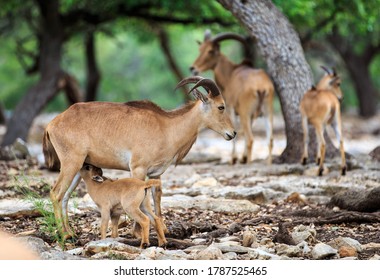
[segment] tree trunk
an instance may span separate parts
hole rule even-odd
[[[258,1],[246,0],[242,1],[238,0],[218,0],[226,9],[230,10],[235,17],[240,20],[250,33],[256,40],[258,50],[265,60],[270,74],[274,82],[280,101],[285,124],[287,143],[286,147],[280,158],[280,162],[299,162],[302,153],[303,141],[303,136],[299,106],[300,101],[304,93],[314,84],[311,70],[304,56],[299,37],[287,19],[275,6],[271,1],[267,0]],[[310,144],[310,155],[315,154],[316,147],[315,134],[312,132]],[[338,150],[332,144],[331,140],[326,138],[327,148],[329,152]],[[331,153],[325,156],[331,156]]]
[[[55,0],[46,1],[40,0],[37,3],[40,11],[42,31],[42,38],[40,52],[41,53],[39,66],[40,78],[36,85],[30,89],[16,107],[10,119],[7,124],[7,130],[1,145],[6,146],[11,144],[18,138],[27,140],[29,129],[34,119],[47,103],[50,100],[55,96],[59,87],[59,81],[63,74],[60,67],[61,53],[63,42],[63,31],[59,15],[59,2]]]
[[[81,101],[82,100],[82,96],[78,81],[71,75],[67,73],[63,73],[59,82],[59,86],[58,90],[63,90],[70,105]]]
[[[341,208],[341,209],[345,209],[350,211],[367,212],[374,212],[380,210],[380,187],[369,190],[351,190],[340,192],[334,195],[331,199],[329,203],[330,207],[337,206]]]
[[[85,101],[92,101],[96,100],[97,93],[98,87],[101,77],[101,75],[97,64],[96,57],[95,40],[94,36],[94,32],[90,32],[86,34],[85,41],[86,67],[87,65],[87,79],[86,86]]]
[[[369,66],[373,57],[376,52],[371,52],[372,48],[369,46],[364,50],[362,54],[356,54],[350,44],[336,32],[334,34],[328,37],[330,42],[340,55],[344,61],[346,65],[355,87],[356,93],[359,103],[359,114],[363,117],[370,117],[376,115],[377,111],[377,103],[378,93],[376,88],[374,85],[369,72]]]
[[[6,120],[5,111],[2,103],[0,103],[0,123],[1,125],[6,124]]]
[[[168,63],[169,67],[174,75],[177,79],[178,82],[182,80],[184,76],[176,62],[173,56],[171,51],[170,46],[168,35],[164,28],[160,27],[160,26],[156,28],[156,32],[160,42],[161,49],[163,52],[165,56]],[[183,91],[185,100],[191,100],[190,96],[187,92],[186,87],[182,87],[181,90]]]

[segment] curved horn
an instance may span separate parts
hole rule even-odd
[[[189,83],[196,83],[205,78],[202,77],[200,76],[194,76],[186,78],[179,82],[175,88],[175,90],[176,90],[181,87]]]
[[[333,74],[335,73],[333,73],[326,67],[321,65],[320,67],[329,75]]]
[[[220,95],[220,91],[219,89],[213,80],[205,78],[201,79],[203,80],[198,81],[194,87],[190,90],[190,92],[201,86],[211,93],[212,98],[213,97],[217,97],[216,96]]]
[[[184,79],[178,83],[175,89],[179,89],[178,88],[190,83],[196,83],[194,87],[190,90],[189,89],[189,93],[193,91],[197,88],[201,86],[207,90],[208,91],[210,91],[212,96],[214,97],[220,95],[220,91],[219,89],[213,80],[201,77],[202,76],[193,76]]]
[[[238,34],[229,32],[227,33],[221,33],[215,36],[211,41],[215,44],[222,41],[227,40],[234,40],[239,42],[242,43],[245,49],[245,53],[248,54],[251,52],[247,41],[246,38]]]
[[[238,34],[232,33],[221,33],[217,35],[212,39],[212,42],[217,43],[224,40],[235,40],[240,42],[244,44],[245,45],[247,45],[246,39],[242,36]]]

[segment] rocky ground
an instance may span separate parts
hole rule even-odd
[[[82,182],[70,202],[70,222],[78,237],[65,242],[59,240],[52,225],[48,194],[57,174],[43,169],[40,140],[41,132],[48,118],[35,122],[28,147],[32,157],[28,160],[0,161],[0,230],[14,234],[16,238],[25,241],[44,259],[238,259],[380,259],[380,213],[359,213],[347,211],[327,204],[332,196],[341,191],[357,189],[363,191],[380,187],[380,164],[367,154],[379,144],[380,117],[362,121],[350,116],[344,116],[346,150],[353,155],[347,176],[339,176],[339,158],[326,163],[327,171],[324,177],[315,177],[316,167],[311,163],[305,167],[299,164],[273,164],[269,166],[265,163],[266,149],[260,121],[256,130],[257,136],[254,149],[254,162],[247,165],[238,164],[233,166],[228,164],[230,144],[211,132],[203,132],[182,164],[176,167],[172,166],[163,175],[163,199],[162,203],[165,222],[170,232],[167,236],[169,243],[167,249],[158,248],[155,231],[151,231],[151,247],[144,250],[138,248],[139,241],[130,234],[133,223],[127,216],[122,218],[119,230],[120,238],[99,241],[99,215],[94,204],[86,193]],[[274,155],[279,155],[285,145],[282,120],[277,116],[275,131]],[[105,170],[105,176],[117,178],[129,176],[128,172]],[[242,149],[242,143],[239,139],[237,148]]]

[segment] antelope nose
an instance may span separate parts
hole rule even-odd
[[[191,71],[192,75],[198,75],[198,71],[196,70],[194,66],[192,66],[188,69]]]
[[[231,140],[235,138],[237,134],[236,131],[233,131],[232,135],[228,133],[226,133],[227,137],[228,137],[227,140]]]

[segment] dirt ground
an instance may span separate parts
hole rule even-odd
[[[317,234],[314,243],[321,242],[328,242],[338,237],[350,237],[358,241],[362,244],[375,243],[380,243],[380,214],[377,222],[363,222],[323,223],[319,224],[318,220],[324,217],[330,217],[334,215],[333,210],[317,203],[304,204],[298,200],[289,200],[278,200],[270,203],[261,204],[259,213],[239,213],[217,212],[206,210],[190,209],[186,210],[180,209],[163,209],[165,220],[170,233],[167,237],[169,241],[168,249],[184,249],[192,245],[189,241],[198,237],[205,239],[210,243],[214,240],[229,235],[242,239],[243,232],[247,229],[256,233],[258,241],[268,239],[276,242],[276,236],[279,231],[280,224],[291,223],[291,228],[298,224],[314,225]],[[57,246],[56,242],[43,228],[43,220],[38,214],[34,213],[11,218],[7,217],[0,218],[0,229],[20,236],[31,235],[41,238],[52,247]],[[70,221],[78,238],[65,242],[65,250],[81,247],[91,241],[99,239],[98,222],[101,215],[93,210],[83,213],[70,216]],[[28,165],[24,160],[15,162],[0,162],[1,170],[10,170],[14,173],[23,172],[43,175],[47,170],[41,170],[33,163]],[[130,234],[133,224],[129,219],[120,226],[119,235],[126,238],[136,247],[140,242]],[[37,180],[28,186],[42,197],[48,197],[50,186],[45,180]],[[380,255],[380,248],[374,249],[364,249],[358,256],[359,259],[368,259],[376,254]],[[14,186],[12,198],[24,197],[21,189]],[[1,172],[0,190],[4,189],[8,176]],[[82,183],[77,190],[77,196],[82,197],[86,193]],[[151,240],[152,245],[158,244],[154,231]],[[210,172],[209,166],[203,172]],[[206,165],[200,165],[199,168]]]
[[[256,233],[258,240],[277,240],[280,226],[285,224],[294,226],[301,223],[313,225],[317,233],[315,242],[328,242],[340,236],[354,238],[362,244],[375,243],[380,243],[380,214],[377,221],[370,222],[350,220],[346,222],[321,223],[317,221],[334,215],[334,211],[322,204],[316,203],[305,204],[298,200],[275,200],[260,204],[260,209],[258,213],[233,213],[194,209],[187,210],[172,208],[163,209],[166,224],[170,232],[168,249],[183,249],[191,244],[185,240],[190,240],[200,237],[211,243],[215,239],[228,235],[232,235],[241,238],[244,231],[248,229]],[[24,195],[19,185],[9,183],[16,177],[25,174],[33,174],[40,179],[29,182],[28,188],[42,197],[48,198],[50,189],[56,175],[42,168],[36,157],[30,160],[0,161],[0,191],[4,192],[2,198],[22,198]],[[355,154],[366,154],[379,143],[380,118],[368,121],[347,116],[345,125],[347,144],[348,149]],[[27,214],[16,217],[0,217],[0,229],[18,235],[33,235],[40,238],[53,247],[58,244],[43,229],[42,220],[38,213]],[[65,250],[83,246],[90,241],[99,239],[98,226],[99,214],[93,210],[88,212],[72,215],[69,220],[79,238],[65,242]],[[132,222],[127,220],[120,227],[119,235],[139,244],[138,240],[134,240],[130,233],[132,226]],[[369,249],[365,249],[358,255],[358,259],[367,259],[376,254],[380,255],[380,247]],[[197,168],[199,174],[209,173],[213,169],[214,163],[207,164],[199,164]],[[82,182],[76,194],[79,198],[87,194]],[[44,125],[42,122],[33,129],[39,134]],[[151,244],[154,245],[157,241],[153,232]],[[228,168],[228,164],[222,160],[221,164]],[[194,147],[195,151],[205,147]],[[281,144],[283,140],[278,140],[277,144]],[[280,127],[277,132],[282,132]],[[192,162],[192,166],[198,165]],[[36,141],[40,138],[35,136]],[[279,136],[277,139],[284,139]]]

